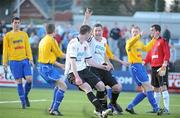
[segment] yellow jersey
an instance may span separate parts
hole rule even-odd
[[[154,44],[156,40],[157,39],[153,39],[146,45],[144,45],[144,43],[140,41],[140,35],[137,35],[137,36],[130,38],[132,39],[127,40],[126,45],[126,50],[128,58],[128,62],[132,64],[137,63],[142,63],[142,51],[146,51],[147,52],[151,49]]]
[[[3,65],[6,65],[9,59],[10,60],[19,61],[29,58],[27,59],[32,60],[32,53],[29,41],[29,38],[26,32],[21,31],[13,32],[15,31],[11,31],[9,32],[4,36],[3,41]]]
[[[55,62],[57,57],[61,57],[60,58],[64,56],[64,54],[60,49],[57,42],[52,36],[48,35],[47,35],[40,41],[39,45],[38,58],[38,62],[43,63],[47,64],[46,63],[54,64]]]
[[[106,47],[106,54],[109,59],[114,59],[114,55],[110,49],[110,48],[107,43],[105,47]]]

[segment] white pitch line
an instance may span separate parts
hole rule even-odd
[[[0,101],[0,104],[13,103],[20,103],[22,101]],[[39,100],[30,100],[30,102],[42,102],[49,101],[45,99],[41,99]]]

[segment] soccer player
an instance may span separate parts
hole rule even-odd
[[[153,90],[151,84],[150,84],[148,76],[146,71],[143,65],[142,64],[142,51],[148,51],[151,49],[155,42],[157,38],[157,35],[155,35],[151,41],[146,45],[145,45],[140,41],[141,35],[144,33],[140,33],[140,29],[138,26],[134,26],[131,30],[132,38],[127,41],[126,46],[126,50],[128,57],[128,61],[131,65],[130,68],[132,72],[133,79],[136,81],[137,85],[142,87],[143,88],[143,92],[138,93],[136,97],[133,100],[128,106],[126,109],[126,111],[132,114],[136,114],[133,108],[139,103],[147,96],[149,102],[153,108],[153,110],[158,114],[156,115],[161,115],[163,112],[163,110],[159,108],[157,104],[153,94]]]
[[[90,71],[88,69],[86,63],[94,67],[106,70],[110,70],[110,66],[98,64],[92,59],[92,55],[91,55],[89,46],[87,42],[88,39],[91,35],[91,27],[87,25],[82,25],[80,28],[80,33],[77,38],[72,39],[69,43],[67,49],[66,58],[65,71],[65,75],[69,81],[71,83],[76,85],[77,86],[86,93],[89,100],[95,107],[100,114],[98,114],[100,118],[105,118],[111,110],[109,109],[103,108],[102,104],[100,102],[93,93],[92,89],[95,87],[99,94],[98,97],[99,98],[103,100],[104,100],[106,95],[105,92],[105,86],[103,82],[95,75]]]
[[[122,64],[126,64],[126,63],[122,61],[115,58],[112,54],[110,50],[106,50],[109,49],[107,43],[107,38],[106,40],[103,36],[102,38],[103,30],[103,26],[100,24],[95,24],[93,28],[93,31],[92,36],[88,41],[90,48],[90,49],[92,56],[93,59],[96,60],[97,63],[100,64],[110,65],[113,70],[113,67],[108,58],[107,55],[108,54],[112,57],[110,58],[116,59],[116,60],[121,62]],[[89,70],[91,71],[102,80],[105,85],[107,85],[112,88],[112,97],[110,101],[109,107],[112,108],[113,112],[117,114],[122,114],[121,112],[123,111],[121,107],[117,104],[117,100],[122,87],[121,86],[112,75],[110,71],[105,70],[96,68],[97,67],[90,67],[89,65]],[[92,13],[87,9],[85,14],[84,23],[85,24],[87,24],[88,20]],[[107,108],[107,104],[102,105],[106,108]],[[99,93],[97,91],[97,99]],[[97,114],[96,110],[94,113],[96,113]],[[100,98],[99,100],[101,101]],[[101,103],[103,103],[102,101]]]
[[[92,56],[92,57],[98,64],[111,65],[112,70],[113,69],[112,65],[106,55],[106,50],[107,40],[103,37],[102,36],[102,25],[100,24],[95,24],[93,30],[93,37],[88,41],[89,43],[90,48]],[[121,114],[122,110],[122,108],[117,104],[117,100],[121,89],[121,87],[116,80],[112,75],[110,71],[105,70],[96,68],[97,67],[89,67],[89,70],[93,72],[95,74],[102,80],[105,85],[107,85],[112,88],[112,97],[110,103],[111,108],[119,114]],[[97,91],[97,98],[99,93]],[[107,108],[107,105],[106,106]]]
[[[26,107],[30,107],[29,98],[28,100],[28,95],[31,89],[32,78],[31,65],[31,64],[34,65],[33,63],[32,54],[31,50],[28,36],[26,32],[20,31],[20,21],[21,21],[19,17],[13,17],[12,20],[12,31],[8,32],[4,37],[3,44],[3,62],[4,70],[7,71],[7,64],[9,60],[9,63],[10,69],[12,73],[17,84],[17,88],[22,107],[24,110]],[[24,89],[23,87],[22,80],[24,78],[26,81]]]
[[[167,89],[168,87],[168,64],[170,57],[170,51],[168,43],[164,38],[160,36],[161,31],[161,27],[159,25],[155,24],[156,25],[152,25],[150,29],[151,31],[151,36],[153,37],[157,31],[158,35],[158,37],[156,42],[152,49],[149,51],[144,60],[144,62],[145,64],[150,63],[151,67],[152,67],[151,76],[151,83],[154,88],[154,96],[159,106],[160,106],[161,95],[162,93],[163,98],[164,108],[165,106],[164,113],[169,114],[169,94]],[[164,70],[164,74],[162,75],[160,75],[160,72],[163,72]],[[154,112],[153,110],[152,113]],[[158,71],[159,69],[159,73]]]
[[[55,29],[55,25],[50,23],[46,24],[46,33],[47,33],[43,39],[42,38],[39,44],[38,66],[38,70],[41,76],[50,84],[55,85],[54,92],[54,94],[51,106],[49,110],[50,115],[62,116],[61,112],[58,110],[61,103],[64,97],[64,93],[67,88],[66,83],[65,85],[64,79],[61,78],[61,74],[60,73],[55,66],[56,66],[60,68],[65,68],[62,66],[64,65],[59,63],[55,60],[59,57],[60,58],[65,58],[65,54],[61,51],[56,40],[54,38]]]

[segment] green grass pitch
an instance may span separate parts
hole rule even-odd
[[[54,118],[58,117],[65,118],[96,118],[96,117],[93,113],[93,107],[83,92],[78,91],[74,90],[75,91],[68,90],[65,94],[65,96],[60,108],[60,110],[64,116],[51,116],[48,114],[48,110],[49,106],[51,103],[51,101],[53,90],[49,89],[32,89],[32,90],[28,98],[34,102],[31,102],[31,107],[24,110],[21,107],[20,103],[18,102],[19,100],[17,93],[16,88],[0,88],[0,118]],[[124,111],[123,115],[117,116],[110,116],[107,118],[158,118],[162,117],[163,118],[180,118],[180,95],[178,94],[170,94],[170,109],[171,114],[169,115],[156,116],[156,114],[150,114],[145,112],[151,110],[151,107],[146,99],[141,103],[135,107],[135,111],[139,114],[135,115],[131,115]],[[137,93],[126,92],[122,92],[119,97],[118,102],[121,106],[122,106],[124,110],[128,104],[133,98],[136,94]]]

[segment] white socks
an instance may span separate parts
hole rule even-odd
[[[163,91],[162,93],[164,105],[164,106],[169,112],[169,100],[170,100],[168,91],[166,90],[167,91]]]
[[[158,105],[159,108],[160,106],[161,94],[161,92],[154,92],[154,97]]]

